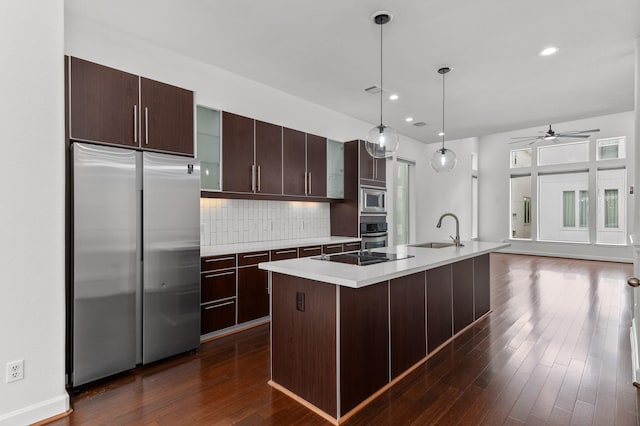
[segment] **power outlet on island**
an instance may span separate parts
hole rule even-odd
[[[16,381],[24,379],[24,364],[23,360],[16,360],[18,361],[13,361],[6,364],[6,383],[10,383]]]
[[[296,309],[299,311],[304,312],[305,310],[305,293],[301,292],[296,292]]]

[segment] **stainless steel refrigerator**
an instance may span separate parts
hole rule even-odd
[[[73,162],[72,178],[73,210],[72,363],[71,385],[75,387],[126,370],[199,347],[200,319],[199,163],[192,158],[74,142],[72,146]]]

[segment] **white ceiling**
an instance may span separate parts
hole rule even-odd
[[[364,88],[379,83],[379,61],[380,27],[369,19],[374,11],[385,9],[393,13],[394,21],[384,26],[384,88],[401,96],[397,101],[384,100],[384,124],[395,128],[402,134],[424,142],[438,142],[442,116],[442,78],[436,70],[445,65],[453,68],[446,78],[446,139],[456,139],[536,126],[545,131],[549,123],[633,110],[635,38],[640,37],[640,0],[384,0],[325,0],[321,1],[277,0],[262,1],[250,0],[65,0],[66,13],[101,22],[122,31],[375,125],[379,119],[379,97],[363,92]],[[559,54],[541,58],[537,52],[549,45],[560,46]],[[406,115],[429,124],[419,128],[405,122]],[[559,128],[555,131],[575,130]]]

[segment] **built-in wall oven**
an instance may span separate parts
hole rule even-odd
[[[386,247],[388,243],[387,222],[381,222],[377,223],[360,223],[361,249],[370,249],[382,247]]]
[[[386,214],[386,189],[382,188],[361,186],[360,201],[360,206],[361,214]]]

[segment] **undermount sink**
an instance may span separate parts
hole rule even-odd
[[[454,243],[444,242],[426,242],[428,243],[412,244],[408,246],[412,247],[431,248],[441,248],[454,246]]]

